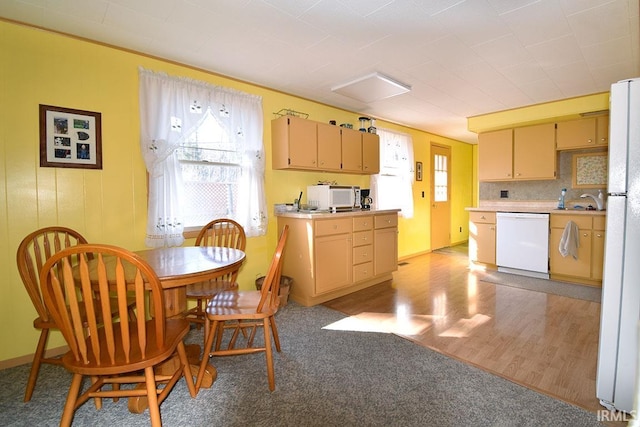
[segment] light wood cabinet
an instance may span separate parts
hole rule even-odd
[[[375,174],[379,172],[379,139],[378,135],[313,121],[293,116],[283,116],[272,121],[272,169],[286,169],[337,172],[356,174]]]
[[[362,142],[362,171],[366,174],[378,174],[380,169],[380,147],[379,136],[376,134],[361,132]]]
[[[374,240],[373,231],[373,216],[362,216],[353,218],[353,281],[356,282],[369,279],[374,276],[374,271],[373,264],[374,260],[373,249]]]
[[[340,128],[334,125],[322,123],[317,123],[317,146],[318,168],[325,170],[331,170],[338,171],[341,167],[341,151]]]
[[[602,280],[605,231],[605,216],[553,214],[550,217],[550,270],[551,278],[595,286],[601,286]],[[579,229],[578,236],[579,245],[576,259],[569,255],[564,258],[558,249],[566,226],[569,221],[575,222]]]
[[[479,143],[478,164],[478,179],[481,181],[513,180],[513,129],[506,129],[501,130],[483,133],[479,134],[478,139]]]
[[[555,147],[555,125],[552,123],[516,128],[514,130],[514,148],[513,152],[514,164],[514,178],[517,180],[533,180],[556,179],[556,163],[557,155]]]
[[[315,292],[319,294],[349,285],[352,281],[352,227],[350,219],[346,218],[321,221],[316,222],[314,242],[316,273]],[[318,268],[318,266],[330,266],[330,268]]]
[[[469,261],[495,266],[496,260],[496,213],[487,211],[473,211],[469,213]]]
[[[317,159],[317,126],[315,122],[292,116],[284,116],[272,121],[272,165],[274,169],[300,169],[315,170],[318,168]]]
[[[509,129],[483,133],[479,135],[479,143],[478,176],[480,181],[544,180],[556,178],[556,161],[557,157],[555,145],[555,127],[553,123]]]
[[[362,171],[362,132],[356,130],[345,128],[341,128],[342,160],[342,172],[361,173]]]
[[[600,116],[582,119],[566,121],[557,123],[557,150],[577,149],[607,147],[608,145],[609,119],[609,115]]]
[[[392,279],[391,272],[397,270],[397,211],[383,211],[378,214],[316,214],[305,217],[283,214],[278,216],[278,230],[289,224],[290,229],[283,266],[283,274],[293,278],[294,283],[290,292],[291,298],[306,306],[315,305],[387,280]]]
[[[395,214],[378,215],[374,217],[375,224],[374,237],[374,271],[375,275],[380,275],[393,272],[397,270],[398,237],[397,235],[398,231],[397,226],[398,216]]]

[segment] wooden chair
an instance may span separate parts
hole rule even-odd
[[[24,397],[25,402],[30,401],[37,381],[41,364],[45,363],[62,365],[61,358],[46,358],[45,353],[50,329],[57,329],[44,304],[40,290],[39,275],[42,267],[47,259],[57,252],[68,247],[87,243],[86,239],[78,232],[70,228],[59,226],[52,226],[39,229],[31,233],[24,238],[18,248],[16,257],[18,270],[24,285],[36,311],[38,316],[33,322],[34,328],[41,330],[40,336],[33,359]],[[133,300],[129,300],[130,309],[132,309]]]
[[[242,226],[234,220],[223,218],[214,220],[203,226],[198,235],[195,242],[195,246],[214,246],[234,248],[244,251],[246,246],[246,235]],[[226,275],[210,281],[188,285],[186,288],[186,295],[188,299],[196,299],[196,306],[186,313],[186,317],[191,321],[200,325],[205,323],[205,308],[207,301],[221,291],[237,288],[237,281],[238,271],[234,271]],[[205,337],[208,329],[205,326]]]
[[[65,427],[71,424],[75,410],[90,398],[95,398],[96,408],[101,409],[103,396],[113,398],[143,396],[148,400],[151,425],[158,426],[162,424],[159,406],[180,378],[184,375],[191,396],[195,397],[196,393],[183,339],[190,330],[189,322],[185,319],[166,319],[163,289],[157,275],[147,263],[132,252],[114,246],[97,244],[85,244],[64,249],[48,258],[41,272],[40,281],[45,304],[62,333],[70,349],[62,358],[63,365],[73,376],[60,424]],[[172,358],[177,352],[179,363],[166,364],[163,368],[171,371],[162,373],[154,372],[154,367]],[[134,292],[136,317],[131,319],[128,303],[128,291]],[[90,376],[93,384],[80,394],[83,376]],[[114,314],[108,302],[110,297],[117,299],[118,310]],[[135,384],[145,384],[145,387],[121,389],[119,384]],[[158,383],[164,383],[165,387],[158,387]],[[80,314],[86,312],[86,319]]]
[[[199,389],[208,361],[207,355],[212,356],[224,356],[246,354],[261,352],[265,353],[269,386],[272,392],[275,388],[275,382],[271,334],[277,351],[280,352],[281,348],[274,316],[277,312],[280,300],[278,296],[284,250],[288,235],[288,226],[285,226],[282,231],[267,274],[263,283],[261,290],[241,291],[234,289],[223,291],[216,294],[209,302],[206,309],[207,321],[212,323],[206,338],[203,356],[196,383],[196,389]],[[219,344],[221,339],[222,331],[219,325],[230,321],[237,321],[239,328],[253,328],[251,340],[252,342],[256,327],[261,327],[264,332],[264,345],[258,348],[250,341],[246,348],[238,348],[234,345],[230,345],[228,349],[221,350]],[[216,348],[212,350],[214,340],[216,340]]]
[[[34,328],[41,330],[40,336],[33,359],[24,397],[25,402],[30,401],[36,384],[41,364],[46,363],[61,365],[61,359],[44,357],[50,329],[56,327],[45,307],[40,291],[39,280],[39,273],[46,260],[55,253],[65,248],[79,244],[86,244],[87,240],[78,232],[69,228],[56,226],[39,229],[29,234],[23,239],[17,250],[17,266],[21,278],[38,316],[33,322]]]

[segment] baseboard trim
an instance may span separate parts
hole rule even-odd
[[[31,364],[33,361],[34,353],[29,354],[15,358],[0,361],[0,370],[6,369],[26,364]],[[58,347],[46,350],[45,353],[45,357],[50,358],[54,358],[62,355],[69,351],[69,347],[65,345],[65,346]]]

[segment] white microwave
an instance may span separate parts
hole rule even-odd
[[[360,186],[319,185],[307,186],[307,202],[310,206],[319,210],[327,210],[332,212],[353,210],[361,208],[361,203]]]

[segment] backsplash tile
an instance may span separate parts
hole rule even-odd
[[[499,200],[504,201],[529,201],[533,200],[542,201],[557,201],[562,188],[567,188],[567,193],[565,199],[567,204],[590,204],[580,199],[580,195],[586,193],[597,195],[600,188],[606,194],[606,187],[598,188],[572,188],[572,174],[573,154],[585,152],[585,153],[594,152],[593,150],[583,150],[579,151],[563,151],[559,152],[558,161],[558,168],[557,179],[553,180],[525,181],[485,182],[479,182],[479,201]],[[501,199],[500,194],[501,190],[507,190],[509,195],[508,199]]]

